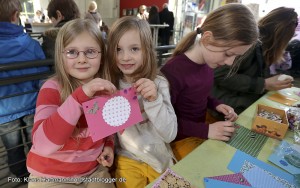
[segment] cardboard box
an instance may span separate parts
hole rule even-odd
[[[259,104],[258,103],[257,107],[252,126],[252,130],[258,133],[277,139],[282,140],[284,137],[288,128],[288,122],[286,112],[283,110]],[[279,115],[282,120],[282,122],[280,123],[257,115],[263,110],[269,113],[273,113]]]

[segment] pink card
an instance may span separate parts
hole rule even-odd
[[[142,121],[143,120],[140,109],[137,96],[134,88],[127,88],[117,92],[113,95],[109,96],[104,96],[93,99],[82,104],[84,112],[91,134],[91,136],[94,142],[117,132],[122,131],[126,128]]]

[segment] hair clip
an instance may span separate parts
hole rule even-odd
[[[202,31],[200,27],[198,27],[197,30],[197,34],[202,34]]]

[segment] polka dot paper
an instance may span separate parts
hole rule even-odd
[[[109,96],[103,96],[93,99],[82,104],[84,112],[93,141],[96,141],[106,137],[117,132],[122,131],[126,128],[142,121],[143,120],[139,105],[137,96],[134,88],[129,88],[118,91],[116,94]]]
[[[130,115],[131,111],[131,106],[129,102],[126,98],[121,96],[117,96],[110,99],[106,102],[103,108],[102,115],[104,120],[108,125],[113,126],[120,126],[124,124],[128,119]],[[119,118],[114,118],[117,117]]]

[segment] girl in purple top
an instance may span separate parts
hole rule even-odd
[[[179,161],[182,158],[198,146],[206,139],[213,139],[225,141],[229,140],[235,130],[233,122],[237,119],[237,115],[231,107],[217,100],[210,95],[213,84],[214,75],[213,74],[213,69],[223,65],[232,65],[235,58],[244,54],[258,39],[258,31],[256,22],[254,17],[250,10],[245,6],[241,4],[229,4],[218,8],[209,14],[201,27],[190,33],[181,40],[174,51],[173,56],[161,70],[170,83],[171,91],[171,100],[177,116],[178,126],[178,133],[176,138],[172,145],[173,151]],[[220,113],[224,114],[225,121],[220,121],[207,125],[205,119],[207,109],[215,110]]]

